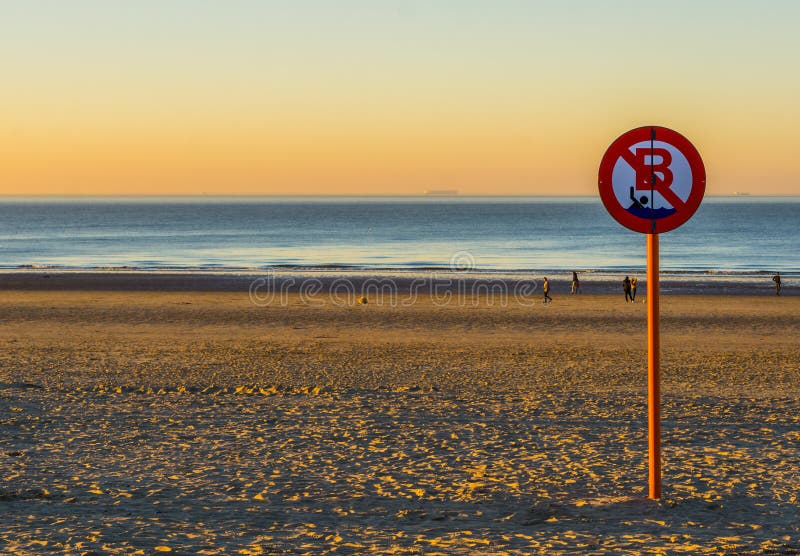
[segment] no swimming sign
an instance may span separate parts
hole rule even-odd
[[[598,178],[598,184],[601,200],[612,217],[624,226],[634,231],[647,234],[648,402],[649,498],[655,499],[661,498],[660,335],[659,312],[659,233],[670,231],[685,223],[696,211],[703,199],[706,182],[705,169],[698,151],[684,136],[667,128],[655,126],[644,126],[624,133],[609,146],[601,161]]]
[[[699,207],[704,195],[706,179],[704,166],[698,151],[684,136],[670,129],[656,126],[645,126],[628,131],[616,139],[607,150],[601,161],[598,179],[598,185],[601,199],[609,213],[622,225],[636,232],[651,234],[666,232],[675,229],[687,221]]]

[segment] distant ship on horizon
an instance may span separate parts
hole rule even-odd
[[[752,193],[746,192],[740,192],[736,191],[732,193],[735,196],[750,196],[751,194]]]
[[[459,191],[456,189],[431,189],[425,191],[425,195],[432,196],[451,196],[458,195]]]

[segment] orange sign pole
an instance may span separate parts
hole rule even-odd
[[[611,216],[628,229],[647,235],[648,399],[649,499],[661,498],[660,348],[659,303],[659,241],[657,233],[664,233],[681,226],[695,213],[704,196],[706,181],[705,169],[699,153],[687,139],[675,131],[659,126],[644,126],[629,131],[617,138],[606,151],[601,161],[598,176],[598,187],[601,200]],[[637,198],[635,192],[650,189],[650,196],[643,195]],[[655,192],[659,193],[662,207],[656,208]],[[683,160],[680,164],[672,164],[673,160]],[[621,167],[625,172],[616,172]],[[647,142],[650,146],[648,155]]]
[[[648,439],[649,457],[649,499],[659,499],[661,495],[661,453],[660,390],[660,341],[659,318],[659,251],[658,234],[651,233],[647,235],[647,287],[648,353],[648,423],[649,435]]]

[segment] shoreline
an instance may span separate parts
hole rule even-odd
[[[417,295],[447,296],[458,295],[468,297],[492,295],[521,300],[539,298],[541,276],[504,273],[453,272],[445,269],[440,272],[352,271],[314,271],[232,272],[72,271],[29,271],[0,272],[0,291],[152,291],[175,292],[249,292],[259,294],[331,294],[383,297]],[[661,272],[660,287],[662,295],[695,295],[776,296],[770,274],[748,275],[670,274]],[[639,280],[639,295],[647,294],[645,273],[580,272],[581,295],[622,294],[621,282],[625,275],[637,276]],[[552,295],[569,295],[571,283],[570,273],[548,273]],[[793,275],[786,275],[781,296],[795,296]]]

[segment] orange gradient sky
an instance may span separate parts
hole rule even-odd
[[[463,194],[595,194],[597,166],[607,146],[623,131],[649,123],[674,128],[696,144],[707,166],[709,193],[800,194],[800,178],[796,150],[800,116],[800,73],[795,70],[799,42],[800,2],[649,2],[419,1],[150,1],[51,1],[2,3],[0,47],[3,86],[0,90],[0,194],[422,194],[426,189],[456,188]]]

